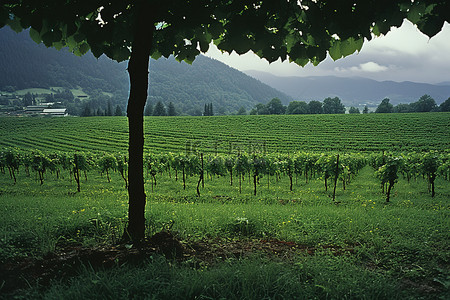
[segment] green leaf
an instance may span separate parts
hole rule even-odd
[[[104,49],[103,44],[93,44],[89,47],[91,47],[91,51],[93,55],[97,58],[99,58],[103,53],[104,55]]]
[[[362,45],[359,41],[355,41],[354,38],[350,38],[348,39],[340,42],[340,51],[342,55],[344,57],[349,55],[353,53],[358,50],[358,51],[361,49]]]
[[[290,61],[295,63],[300,66],[303,67],[309,62],[309,59],[305,58],[298,58],[294,60],[290,59]]]
[[[66,40],[66,44],[69,48],[72,52],[74,50],[77,45],[77,44],[74,39],[73,36],[69,36]]]
[[[20,19],[16,17],[12,19],[10,19],[7,21],[7,25],[14,31],[17,33],[21,32],[23,29],[20,23]]]
[[[88,52],[90,48],[88,44],[86,43],[84,43],[80,45],[79,49],[82,54],[84,54]]]
[[[209,33],[211,34],[213,38],[218,38],[224,31],[224,27],[221,23],[217,22],[213,22],[215,23],[210,24],[208,28]]]
[[[30,28],[29,34],[32,40],[38,44],[41,43],[42,40],[40,36],[40,33],[36,30],[32,28]]]
[[[56,42],[52,45],[55,49],[60,50],[66,45],[62,42]]]
[[[408,12],[407,17],[413,24],[416,24],[421,18],[426,9],[426,5],[422,3],[418,3],[420,4],[413,5]]]
[[[179,61],[184,61],[189,64],[192,64],[198,54],[200,54],[200,50],[199,52],[196,48],[191,48],[181,52],[176,58]]]
[[[418,26],[419,30],[430,38],[434,36],[441,31],[444,25],[444,20],[428,19],[427,21],[421,24],[419,22]]]
[[[157,51],[155,51],[151,54],[151,58],[155,60],[157,60],[162,56],[162,52],[161,54],[160,52],[156,50]]]
[[[364,38],[361,38],[353,42],[356,44],[356,49],[359,53],[360,52],[363,46],[364,42]]]
[[[74,49],[73,53],[78,56],[81,56],[88,52],[90,48],[89,44],[88,44],[85,42],[81,44],[76,48]]]
[[[340,41],[338,40],[336,40],[332,42],[332,45],[329,50],[329,54],[331,58],[335,61],[339,59],[344,55],[341,54],[340,47]]]
[[[128,48],[124,47],[120,47],[113,50],[113,54],[112,59],[113,59],[119,62],[129,59],[130,55],[130,51]]]

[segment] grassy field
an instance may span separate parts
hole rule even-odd
[[[20,96],[23,96],[28,93],[35,94],[51,94],[56,92],[54,91],[64,91],[64,88],[60,87],[50,87],[49,89],[43,88],[31,88],[19,90],[15,91],[14,94],[16,94]],[[82,96],[86,97],[89,96],[80,89],[70,89],[70,90],[75,97]],[[10,93],[6,93],[4,94],[8,94]]]
[[[0,298],[22,297],[28,299],[318,299],[448,299],[450,280],[449,260],[450,184],[440,176],[436,181],[436,195],[433,199],[428,192],[426,180],[420,176],[409,182],[401,176],[394,188],[391,202],[387,204],[373,169],[366,165],[345,190],[339,184],[336,195],[337,203],[332,203],[330,191],[325,191],[322,177],[306,181],[302,178],[296,179],[291,193],[287,176],[272,176],[267,186],[267,177],[261,178],[257,195],[253,197],[253,186],[246,175],[240,194],[237,184],[230,185],[228,176],[207,178],[200,197],[196,195],[197,177],[188,177],[186,189],[168,173],[158,174],[158,184],[153,187],[151,177],[146,178],[147,206],[147,237],[169,228],[188,250],[202,244],[215,260],[193,255],[177,261],[155,254],[150,255],[139,265],[116,262],[113,267],[95,268],[89,263],[78,265],[74,276],[53,278],[50,284],[31,280],[24,289],[6,293],[7,280],[0,276]],[[7,172],[0,174],[0,253],[0,261],[6,266],[13,261],[26,261],[23,257],[51,259],[49,253],[63,251],[68,244],[92,248],[110,247],[119,240],[127,219],[127,194],[120,174],[112,173],[111,183],[97,170],[88,171],[88,179],[82,181],[82,191],[77,194],[75,181],[64,171],[57,180],[56,174],[46,173],[43,185],[33,172],[28,177],[22,168],[15,184]],[[152,147],[150,136],[157,132],[160,143],[155,149],[185,151],[187,137],[170,138],[174,132],[190,132],[213,152],[220,127],[215,127],[214,120],[223,127],[223,143],[216,148],[227,154],[230,139],[245,148],[244,136],[265,137],[268,150],[294,151],[284,146],[282,141],[304,139],[308,131],[298,131],[308,124],[328,124],[326,116],[278,118],[244,117],[192,118],[146,118],[147,146]],[[7,118],[0,121],[0,147],[15,145],[23,149],[66,150],[73,146],[82,148],[73,150],[106,151],[123,150],[126,144],[126,118],[17,119]],[[397,115],[407,125],[397,130],[409,135],[411,148],[426,144],[420,140],[428,135],[437,138],[427,149],[448,149],[449,138],[448,114],[413,114],[405,117]],[[342,127],[334,137],[337,141],[361,135],[377,137],[369,120],[390,124],[397,122],[395,117],[361,116],[328,116],[334,123],[353,124],[366,117],[357,129]],[[387,134],[391,129],[380,127],[377,145],[389,145]],[[290,245],[291,249],[267,251],[265,245]],[[325,143],[326,139],[317,134],[317,140]],[[428,126],[418,126],[419,121]],[[244,122],[248,127],[239,127]]]

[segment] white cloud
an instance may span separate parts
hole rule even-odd
[[[339,67],[335,67],[334,69],[336,72],[347,73],[345,72],[352,73],[366,73],[364,72],[372,73],[383,72],[389,70],[389,67],[382,65],[379,64],[371,61],[371,62],[362,63],[357,66],[353,66],[348,68]]]
[[[385,66],[380,65],[374,62],[366,62],[368,63],[360,64],[359,66],[360,70],[364,72],[382,72],[388,70],[389,68]]]

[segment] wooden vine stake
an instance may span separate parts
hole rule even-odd
[[[336,168],[334,182],[334,186],[332,200],[335,201],[335,196],[337,183],[339,172],[339,154],[337,154],[336,164]]]

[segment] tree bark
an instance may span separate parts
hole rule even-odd
[[[339,172],[339,154],[337,154],[336,166],[334,182],[334,186],[332,200],[335,201],[335,196],[337,183]]]
[[[134,40],[132,46],[132,51],[128,66],[128,70],[130,81],[130,91],[127,110],[127,114],[129,127],[129,161],[128,184],[129,201],[128,224],[123,236],[124,240],[140,241],[144,238],[145,228],[145,214],[146,196],[144,188],[143,165],[144,129],[143,124],[144,120],[143,116],[148,92],[148,77],[149,59],[152,47],[153,33],[155,28],[154,23],[155,10],[149,3],[149,1],[140,1],[137,5],[136,10],[138,15],[134,31]]]

